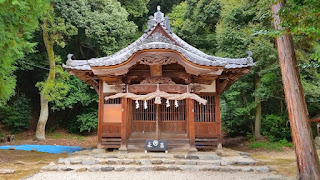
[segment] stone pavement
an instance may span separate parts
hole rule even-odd
[[[250,154],[246,153],[238,152],[229,153],[223,152],[218,155],[214,152],[199,152],[189,153],[185,152],[163,153],[138,153],[136,152],[132,153],[106,152],[103,150],[96,149],[96,150],[90,150],[73,153],[68,158],[61,158],[56,162],[52,162],[48,165],[43,167],[42,168],[40,173],[49,173],[67,172],[65,171],[76,173],[88,173],[93,172],[97,173],[110,172],[114,173],[119,172],[161,172],[165,171],[172,172],[210,172],[215,173],[212,171],[227,172],[233,172],[252,173],[265,174],[272,173],[270,168],[263,163],[250,157]],[[287,179],[285,176],[281,179]]]

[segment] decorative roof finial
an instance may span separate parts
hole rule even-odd
[[[72,58],[73,54],[68,54],[67,57],[68,58],[66,62],[67,67],[68,66],[71,66]]]
[[[68,54],[67,56],[68,60],[73,60],[71,59],[73,55],[73,54]]]
[[[157,12],[154,13],[154,20],[158,23],[162,22],[166,19],[164,19],[164,15],[160,10],[160,6],[157,6]]]
[[[148,25],[148,29],[144,32],[148,32],[151,28],[155,27],[158,23],[162,23],[161,24],[164,28],[170,32],[172,32],[170,25],[169,18],[164,16],[164,12],[163,14],[160,10],[160,6],[158,4],[157,9],[157,10],[154,14],[154,16],[149,16]]]
[[[253,55],[252,51],[247,51],[248,57],[247,56],[248,63],[252,64],[253,62],[252,53]]]

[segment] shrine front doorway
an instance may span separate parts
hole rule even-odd
[[[155,133],[158,131],[161,139],[161,134],[175,133],[178,134],[185,134],[187,129],[186,116],[186,100],[172,101],[168,101],[162,98],[162,103],[158,105],[154,103],[154,98],[153,100],[143,101],[133,101],[131,106],[132,110],[132,132],[143,133]]]

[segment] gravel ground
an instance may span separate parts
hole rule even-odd
[[[286,177],[272,173],[268,173],[264,174],[260,173],[244,172],[183,172],[179,171],[173,172],[140,172],[131,171],[127,172],[81,172],[83,173],[75,172],[40,172],[26,179],[27,180],[86,180],[99,180],[101,179],[133,180],[137,179],[142,180],[167,180],[171,179],[178,180],[224,180],[260,180],[265,179],[265,180],[269,179],[276,180],[276,179],[281,180],[292,180]]]

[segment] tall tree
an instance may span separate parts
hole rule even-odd
[[[259,139],[261,135],[261,128],[262,112],[262,106],[260,97],[256,95],[255,98],[256,107],[255,112],[255,122],[254,135],[255,139]],[[260,87],[261,83],[261,79],[257,74],[255,77],[255,90],[258,90]]]
[[[36,131],[36,140],[45,140],[45,127],[48,119],[49,111],[49,101],[56,99],[61,99],[63,94],[67,94],[68,88],[63,81],[56,80],[59,78],[63,80],[68,76],[64,75],[63,71],[61,67],[56,67],[56,59],[54,51],[54,47],[57,43],[64,48],[64,36],[69,36],[74,35],[78,32],[75,27],[68,23],[65,23],[64,19],[55,16],[54,9],[52,3],[51,7],[44,17],[42,17],[41,22],[41,27],[43,39],[47,53],[48,57],[49,65],[49,73],[47,78],[44,82],[36,83],[40,90],[40,101],[41,109]],[[59,73],[59,77],[55,76]]]
[[[77,59],[88,59],[92,57],[98,57],[108,55],[116,51],[129,44],[132,36],[136,31],[136,25],[132,22],[128,20],[128,12],[115,0],[55,0],[53,6],[54,11],[50,12],[51,16],[44,18],[42,31],[45,37],[47,28],[48,34],[48,41],[44,38],[44,42],[49,41],[45,46],[48,54],[53,53],[57,64],[65,62],[59,60],[59,55],[65,58],[67,53],[73,53]],[[45,107],[40,109],[44,116],[39,117],[39,129],[41,129],[42,136],[44,136],[44,125],[48,118],[48,109],[47,102],[52,102],[51,110],[63,110],[68,108],[68,118],[74,120],[69,124],[80,126],[68,128],[73,131],[77,130],[84,131],[82,124],[86,125],[92,122],[89,128],[93,127],[97,119],[91,109],[93,107],[96,109],[97,94],[83,82],[76,78],[70,78],[65,81],[60,80],[61,74],[52,81],[50,74],[53,70],[51,68],[47,81],[38,84],[42,93],[45,88],[44,103]],[[65,45],[67,46],[63,49],[56,45]],[[72,29],[79,30],[77,34],[73,33]],[[55,89],[60,88],[60,93]],[[70,116],[77,117],[72,119]],[[89,130],[88,126],[84,129]],[[46,22],[49,22],[46,28]],[[54,45],[54,51],[52,51]]]
[[[15,64],[15,60],[24,58],[24,54],[33,52],[33,47],[37,44],[30,42],[32,37],[32,33],[38,26],[38,19],[47,9],[50,3],[46,0],[31,0],[27,1],[9,0],[0,0],[0,68],[0,105],[4,105],[8,99],[14,94],[14,90],[16,83],[16,78],[13,73],[16,68]]]
[[[287,106],[289,117],[292,133],[292,137],[295,148],[297,164],[298,170],[297,179],[308,180],[315,180],[320,179],[320,168],[319,161],[313,140],[310,126],[309,122],[308,113],[306,105],[302,87],[294,49],[291,35],[289,29],[284,29],[281,25],[281,19],[279,13],[284,6],[285,8],[286,0],[280,0],[282,1],[277,1],[271,5],[273,16],[273,21],[275,29],[283,32],[282,35],[277,37],[276,39],[281,70],[282,75],[282,79],[284,87]]]

